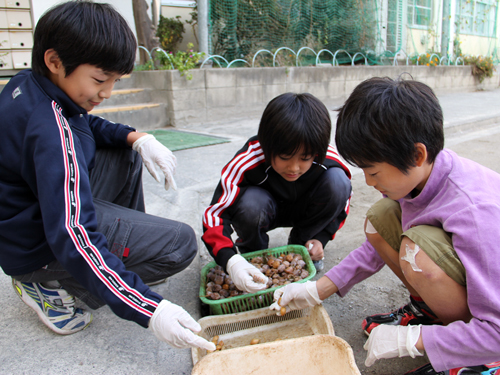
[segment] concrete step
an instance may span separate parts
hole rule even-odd
[[[112,92],[112,96],[115,95],[122,95],[139,93],[144,91],[146,89],[138,88],[133,88],[129,89],[114,89]]]
[[[149,108],[155,108],[161,105],[158,103],[138,103],[131,105],[129,104],[113,106],[107,106],[99,107],[89,112],[90,114],[97,115],[107,114],[119,112],[131,111],[135,111],[144,109]]]
[[[134,104],[127,104],[112,106],[107,106],[99,107],[88,113],[99,116],[100,116],[108,120],[129,125],[140,131],[154,129],[167,126],[166,109],[166,104],[158,103],[138,103]]]
[[[151,95],[151,89],[143,88],[126,88],[122,89],[114,89],[112,92],[111,97],[105,100],[102,104],[102,106],[111,107],[122,105],[129,105],[139,103],[152,103],[153,101]]]
[[[133,75],[128,74],[123,76],[115,85],[114,89],[110,98],[104,101],[103,105],[98,107],[89,113],[100,116],[114,122],[117,122],[129,125],[139,130],[149,130],[164,127],[168,125],[168,120],[166,117],[166,104],[157,103],[152,99],[151,90],[147,88],[133,88],[134,81]],[[0,92],[9,81],[9,79],[0,79]]]
[[[128,75],[123,75],[118,82],[115,83],[115,85],[114,89],[117,90],[124,89],[133,88],[134,82],[133,74],[126,74]]]
[[[92,114],[101,116],[111,121],[117,122],[129,125],[139,130],[149,130],[164,127],[168,125],[168,120],[166,116],[166,104],[153,98],[149,88],[140,88],[134,87],[135,83],[134,74],[123,75],[120,80],[115,85],[114,89],[110,98],[104,101],[103,105],[90,112]]]
[[[104,101],[102,105],[90,112],[91,114],[100,116],[111,121],[129,125],[140,131],[154,129],[167,126],[169,121],[166,117],[166,104],[157,102],[152,98],[151,89],[134,87],[134,74],[123,75],[120,80],[115,85],[114,89],[110,98]]]
[[[0,82],[0,92],[2,91],[5,86],[9,81],[9,79],[1,79]]]

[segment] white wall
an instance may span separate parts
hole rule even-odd
[[[195,37],[192,26],[184,22],[191,19],[190,13],[193,12],[194,5],[193,1],[187,0],[182,1],[178,0],[163,0],[161,4],[161,16],[168,18],[174,18],[177,16],[181,16],[180,20],[184,25],[185,33],[184,31],[183,39],[180,44],[179,42],[178,49],[182,51],[187,50],[187,44],[191,42],[194,46],[194,51],[199,49],[198,43]]]
[[[408,35],[405,50],[408,55],[415,53],[425,53],[431,50],[438,51],[440,50],[443,7],[441,1],[435,0],[433,3],[433,17],[432,26],[434,26],[434,35],[431,35],[427,27],[408,27]],[[499,45],[500,31],[500,9],[497,13],[497,20],[496,37],[488,37],[472,34],[459,34],[461,45],[463,55],[480,55],[484,56],[491,55]],[[449,51],[453,53],[453,44],[456,34],[454,21],[458,10],[458,0],[451,0],[450,19],[450,44]],[[406,22],[406,17],[403,17],[403,22]],[[500,8],[500,3],[496,5]]]
[[[135,35],[137,36],[136,31],[134,18],[133,13],[132,0],[109,0],[105,1],[99,0],[93,0],[94,2],[99,3],[107,3],[113,6],[124,18]],[[65,2],[67,0],[32,0],[32,10],[34,25],[33,31],[40,17],[49,9],[57,4]],[[136,56],[136,61],[138,62],[140,58],[138,52]],[[151,12],[151,4],[148,11]]]
[[[135,35],[136,33],[134,19],[133,15],[132,0],[109,0],[105,1],[99,0],[94,0],[94,2],[99,3],[106,3],[110,4],[115,7],[125,19],[128,23]],[[35,25],[39,19],[48,9],[57,4],[65,2],[65,0],[32,0],[32,5],[34,25]],[[151,5],[149,10],[151,10]]]

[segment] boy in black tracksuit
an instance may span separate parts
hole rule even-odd
[[[197,244],[193,229],[186,224],[145,214],[142,187],[142,162],[159,181],[155,168],[157,164],[165,176],[165,187],[174,186],[175,156],[149,134],[137,132],[131,127],[111,122],[88,113],[110,95],[116,81],[133,69],[137,45],[134,35],[121,15],[108,4],[96,4],[89,1],[72,1],[54,6],[38,20],[34,36],[32,71],[26,70],[13,77],[0,94],[0,133],[0,265],[5,273],[11,276],[14,288],[24,302],[35,310],[42,322],[57,334],[71,334],[88,327],[92,318],[90,312],[75,307],[75,295],[93,309],[108,304],[115,314],[149,328],[157,337],[175,347],[195,346],[214,350],[215,346],[193,333],[202,329],[183,308],[171,303],[150,289],[145,283],[158,281],[183,270],[190,264],[197,252]]]
[[[268,231],[278,227],[292,227],[288,243],[307,246],[317,268],[321,267],[324,247],[342,225],[347,217],[351,193],[350,172],[340,159],[333,146],[329,145],[331,130],[331,121],[326,107],[315,97],[307,93],[299,94],[286,93],[274,98],[265,109],[259,127],[258,135],[250,138],[222,170],[221,179],[214,193],[211,204],[205,211],[203,218],[203,241],[218,264],[226,268],[236,286],[245,291],[254,292],[265,288],[266,277],[236,252],[236,246],[241,253],[268,248]],[[230,237],[234,229],[239,237],[235,245]]]

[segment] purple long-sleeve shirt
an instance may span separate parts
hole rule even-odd
[[[473,318],[468,324],[458,320],[446,326],[422,326],[422,336],[425,350],[435,370],[442,371],[462,366],[485,364],[500,360],[500,193],[500,175],[493,171],[470,160],[460,157],[450,150],[446,149],[438,154],[429,178],[422,192],[415,199],[408,196],[399,200],[402,210],[402,223],[403,231],[417,225],[429,225],[439,227],[451,234],[453,246],[465,268],[468,305]],[[385,264],[371,245],[366,240],[363,245],[353,251],[339,264],[326,273],[327,277],[338,286],[340,296],[345,295],[352,287],[380,270]]]

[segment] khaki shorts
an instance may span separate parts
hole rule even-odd
[[[461,285],[465,286],[466,282],[465,269],[456,252],[453,247],[452,239],[449,234],[440,228],[427,225],[415,226],[403,232],[401,221],[401,208],[399,202],[393,200],[388,198],[383,198],[374,204],[367,212],[367,217],[377,231],[388,244],[399,253],[403,236],[407,237],[419,246],[448,276]]]

